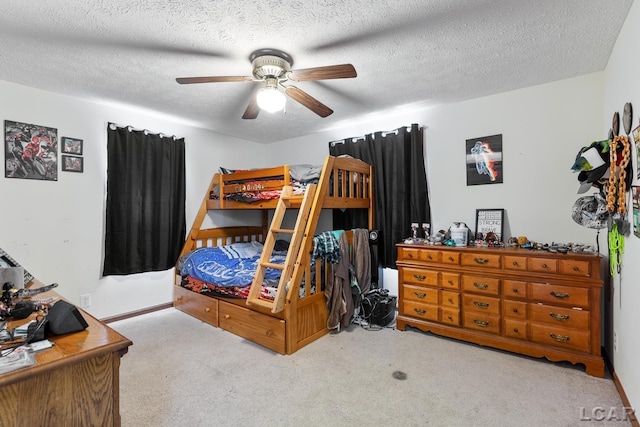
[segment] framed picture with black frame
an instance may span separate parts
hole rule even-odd
[[[66,155],[62,155],[62,171],[75,172],[83,173],[84,164],[84,157]]]
[[[504,227],[504,209],[476,209],[476,221],[475,228],[476,238],[484,240],[489,232],[493,232],[496,236],[498,241],[503,241]]]
[[[61,149],[62,153],[68,154],[79,155],[83,155],[83,140],[79,139],[66,137],[62,137],[62,142]]]

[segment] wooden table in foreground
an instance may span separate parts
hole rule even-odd
[[[27,426],[121,426],[119,404],[119,375],[120,359],[127,351],[132,342],[87,313],[81,310],[83,316],[89,325],[85,331],[49,338],[55,344],[52,348],[38,352],[36,356],[36,364],[0,375],[0,427]],[[57,296],[53,291],[37,297]],[[29,319],[11,322],[19,325],[26,323]]]

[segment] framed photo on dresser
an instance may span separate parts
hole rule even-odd
[[[504,209],[476,209],[476,223],[475,228],[476,238],[480,238],[485,239],[489,232],[493,232],[499,241],[503,241],[504,227]]]

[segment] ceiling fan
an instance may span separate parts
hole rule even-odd
[[[293,63],[292,57],[283,51],[268,48],[254,51],[249,57],[253,68],[253,76],[219,76],[197,77],[180,77],[175,80],[180,84],[208,83],[219,82],[264,82],[264,87],[254,94],[242,117],[244,119],[256,119],[261,108],[273,112],[283,110],[286,98],[285,94],[323,118],[332,114],[333,110],[302,90],[286,83],[290,81],[310,81],[331,79],[352,78],[358,76],[352,64],[346,64],[291,70]]]

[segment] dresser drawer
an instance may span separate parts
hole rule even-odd
[[[419,254],[419,259],[423,261],[439,263],[441,258],[441,252],[436,250],[431,250],[421,249]]]
[[[463,253],[461,257],[461,265],[466,266],[470,266],[477,267],[486,268],[490,269],[501,268],[501,256],[497,254],[477,253]]]
[[[434,321],[439,321],[439,309],[437,305],[425,304],[412,301],[403,301],[403,314],[411,317]]]
[[[399,249],[398,254],[398,260],[405,261],[419,261],[420,259],[420,250],[417,248],[406,248],[404,247]]]
[[[500,316],[500,300],[497,298],[488,297],[479,295],[463,295],[463,309],[465,313],[471,311],[483,313],[493,316]]]
[[[527,257],[521,256],[504,256],[503,259],[504,264],[504,268],[508,270],[523,271],[527,271]]]
[[[464,316],[463,327],[470,329],[479,330],[494,334],[500,334],[500,319],[497,317],[489,316],[481,313],[471,312],[469,313],[465,313]]]
[[[459,293],[457,292],[447,291],[443,290],[440,291],[441,297],[441,304],[443,307],[456,308],[456,309],[460,307],[459,300]]]
[[[574,306],[578,307],[589,308],[589,289],[585,288],[566,286],[557,285],[545,283],[531,283],[531,299],[535,302],[548,302],[554,304],[558,304]]]
[[[577,260],[560,260],[559,267],[560,273],[573,276],[584,277],[591,277],[592,274],[591,269],[591,264],[589,261]]]
[[[570,329],[558,328],[548,325],[532,324],[531,325],[531,337],[532,341],[547,345],[584,352],[589,352],[590,345],[589,340],[589,333]]]
[[[218,326],[218,300],[183,288],[179,286],[174,286],[174,306],[175,308],[214,326]]]
[[[232,333],[255,342],[279,353],[286,354],[285,339],[285,321],[251,310],[221,301],[219,302],[219,326],[224,329]]]
[[[449,251],[443,251],[442,254],[441,258],[441,262],[444,264],[455,265],[459,265],[460,263],[460,254],[459,252]]]
[[[533,257],[529,259],[529,271],[535,272],[552,273],[558,273],[558,260],[551,258],[537,258]]]
[[[499,295],[500,289],[500,279],[496,278],[492,278],[476,276],[464,275],[462,277],[462,284],[463,290],[471,292],[480,293],[490,295]]]
[[[589,311],[585,311],[538,304],[532,304],[530,308],[531,312],[531,321],[538,323],[542,323],[574,329],[588,330],[589,326]]]
[[[527,282],[512,280],[503,280],[503,297],[508,298],[527,299],[527,292],[528,284]]]
[[[439,272],[431,270],[419,269],[407,267],[402,267],[402,279],[404,283],[413,283],[423,285],[438,286],[438,282]]]
[[[409,301],[413,301],[425,303],[436,304],[438,303],[438,293],[439,291],[435,288],[422,287],[413,285],[403,284],[402,286],[403,292],[403,296],[404,300]]]
[[[460,326],[460,314],[459,310],[452,309],[446,308],[442,308],[441,313],[440,322],[454,326]]]
[[[504,314],[505,318],[509,318],[523,320],[527,320],[527,310],[528,304],[525,302],[519,301],[503,300],[504,310]]]
[[[451,273],[443,272],[440,277],[441,279],[440,285],[444,288],[452,289],[456,289],[456,290],[460,288],[460,274],[456,273]]]
[[[522,320],[508,319],[504,319],[504,336],[511,338],[514,338],[524,340],[528,340],[528,322]]]

